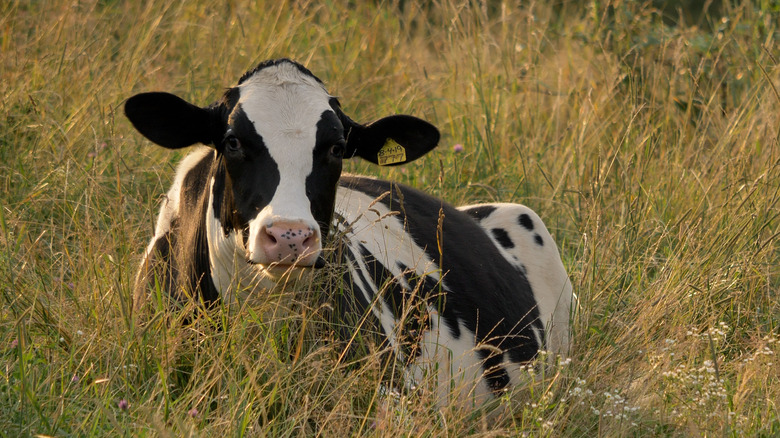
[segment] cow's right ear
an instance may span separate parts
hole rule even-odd
[[[408,115],[393,115],[375,121],[367,125],[354,124],[350,126],[347,135],[347,151],[346,156],[358,156],[370,162],[384,166],[392,166],[404,164],[413,161],[426,154],[437,146],[440,136],[438,129],[427,121]]]
[[[150,92],[134,95],[125,102],[124,110],[126,116],[137,130],[148,139],[161,146],[171,149],[178,149],[198,143],[212,144],[212,112],[208,109],[196,106],[170,93],[158,92]]]
[[[411,162],[426,154],[437,146],[440,136],[438,129],[427,121],[408,115],[394,115],[380,119],[368,125],[363,125],[354,121],[341,110],[340,104],[337,98],[332,97],[330,104],[342,123],[346,140],[346,150],[344,156],[349,157],[358,156],[370,162],[384,166],[393,166]]]

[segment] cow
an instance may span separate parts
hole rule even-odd
[[[146,251],[136,281],[135,300],[141,302],[150,289],[164,290],[176,303],[195,301],[207,307],[236,300],[275,286],[284,271],[316,271],[324,267],[338,267],[336,281],[323,282],[324,295],[346,324],[347,338],[366,318],[404,368],[408,386],[428,380],[435,383],[439,403],[455,399],[485,401],[523,382],[526,367],[544,350],[565,356],[569,347],[569,325],[574,293],[555,244],[540,218],[530,208],[517,204],[483,204],[458,208],[406,185],[363,176],[341,174],[344,160],[355,157],[380,165],[402,165],[425,155],[439,143],[440,133],[432,124],[410,115],[392,115],[367,124],[357,123],[345,114],[338,99],[328,93],[322,81],[300,64],[286,58],[263,62],[246,73],[213,104],[201,108],[167,92],[151,92],[134,95],[125,102],[125,115],[142,135],[163,148],[176,149],[202,144],[183,159],[160,209],[154,236]]]

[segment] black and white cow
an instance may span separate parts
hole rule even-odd
[[[366,177],[341,175],[343,159],[355,156],[382,165],[398,165],[417,159],[438,145],[439,130],[425,121],[404,114],[387,117],[366,125],[357,124],[343,113],[339,103],[310,71],[289,59],[265,61],[247,73],[215,103],[202,109],[166,92],[136,94],[126,102],[125,113],[138,131],[155,143],[172,150],[200,143],[210,146],[195,150],[182,161],[159,214],[155,236],[148,247],[138,278],[136,300],[150,288],[161,288],[180,301],[194,297],[206,304],[236,300],[238,291],[245,294],[273,286],[281,270],[339,265],[343,273],[339,281],[329,282],[327,294],[346,320],[359,321],[366,314],[405,365],[409,384],[433,377],[441,402],[449,401],[452,387],[456,398],[482,400],[520,382],[524,367],[542,349],[564,355],[568,348],[572,288],[552,238],[535,212],[518,204],[487,204],[457,208],[410,187]]]

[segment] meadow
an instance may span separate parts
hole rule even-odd
[[[780,3],[774,0],[739,3],[717,2],[703,14],[661,7],[663,2],[592,1],[580,2],[437,0],[431,2],[238,0],[226,1],[9,0],[0,5],[0,436],[689,436],[780,436],[780,204]],[[393,113],[413,114],[431,121],[443,132],[440,147],[424,158],[401,168],[381,168],[350,160],[345,170],[405,182],[455,204],[500,201],[526,203],[544,219],[558,246],[580,302],[572,322],[573,341],[570,355],[530,383],[497,400],[498,406],[470,412],[434,408],[425,390],[388,394],[379,383],[388,375],[377,355],[340,361],[310,290],[273,291],[264,307],[217,313],[220,328],[206,320],[187,325],[163,313],[142,325],[130,314],[133,277],[151,235],[160,202],[185,151],[167,151],[144,140],[122,115],[123,100],[140,91],[166,90],[206,106],[259,61],[277,57],[296,58],[322,79],[354,119],[365,122]]]

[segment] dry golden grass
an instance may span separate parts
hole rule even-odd
[[[302,435],[443,436],[617,436],[778,435],[780,368],[776,356],[780,334],[778,227],[780,187],[780,60],[777,1],[731,5],[699,27],[665,25],[651,4],[624,2],[585,5],[442,0],[427,3],[264,1],[136,2],[55,0],[48,2],[11,1],[0,4],[0,287],[3,303],[0,315],[0,436],[295,436]],[[431,396],[423,390],[394,397],[385,395],[380,382],[399,375],[383,367],[377,352],[344,363],[329,338],[315,284],[269,297],[261,306],[214,313],[223,330],[204,318],[185,328],[159,316],[142,327],[129,318],[131,282],[150,235],[158,204],[183,153],[170,153],[143,140],[122,116],[122,100],[140,91],[165,90],[206,105],[258,61],[281,56],[296,58],[316,73],[358,121],[402,111],[427,118],[443,131],[442,145],[428,157],[399,169],[379,169],[351,161],[347,170],[383,176],[418,186],[455,204],[489,201],[519,201],[537,210],[556,239],[580,300],[570,360],[500,401],[493,415],[434,409]]]

